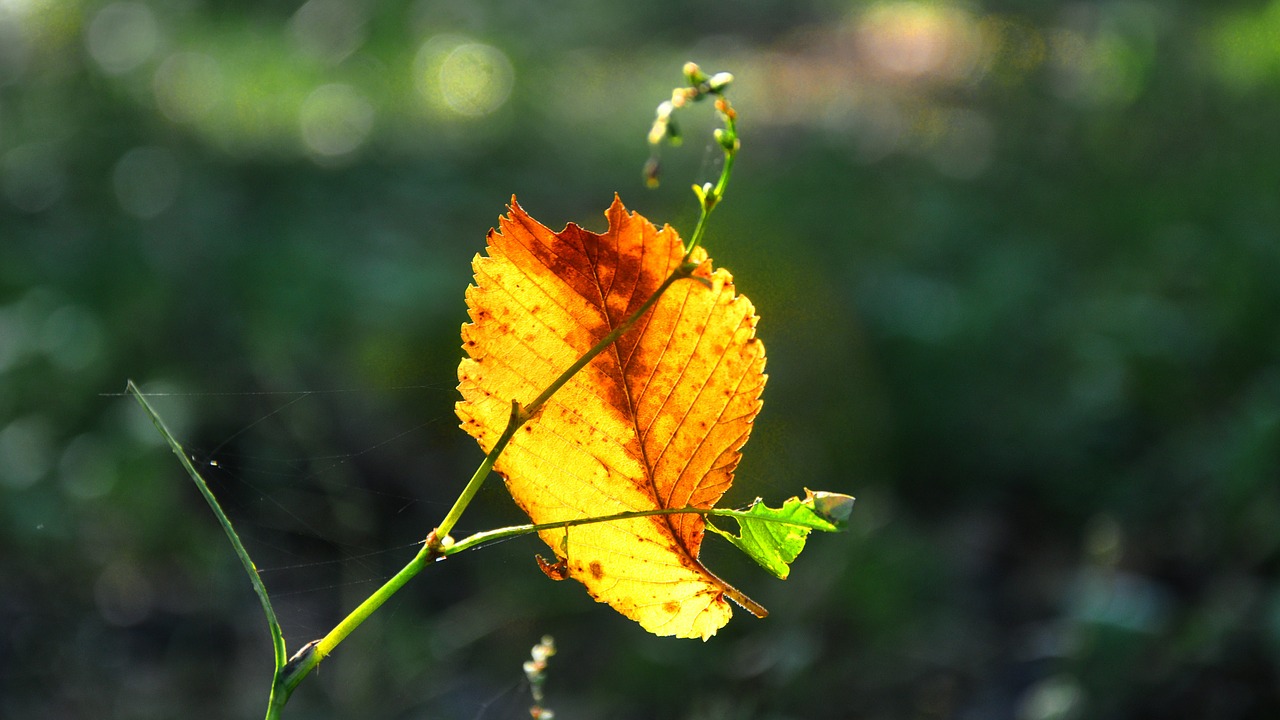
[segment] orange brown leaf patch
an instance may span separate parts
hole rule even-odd
[[[568,381],[513,438],[495,464],[518,505],[538,524],[636,511],[684,507],[711,508],[728,488],[762,401],[764,348],[755,336],[756,317],[752,303],[735,291],[730,273],[713,267],[701,248],[694,251],[697,279],[676,281],[636,324]],[[506,428],[513,400],[527,404],[582,355],[635,312],[684,261],[682,241],[670,227],[659,229],[616,199],[606,213],[609,229],[601,235],[571,224],[557,234],[529,217],[513,198],[509,213],[488,236],[488,254],[474,259],[475,284],[466,293],[471,321],[461,329],[467,356],[459,365],[461,426],[488,452]],[[541,534],[568,574],[595,596],[655,634],[707,638],[730,619],[729,597],[759,615],[765,610],[706,569],[698,559],[706,522],[700,514],[672,514],[546,530]]]

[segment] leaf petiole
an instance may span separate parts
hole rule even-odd
[[[506,428],[473,475],[445,517],[432,533],[428,543],[439,550],[448,537],[450,532],[476,494],[487,477],[499,456],[521,425],[533,416],[538,407],[531,405],[529,410],[522,408],[517,401],[512,400],[512,411]]]
[[[844,528],[840,523],[812,523],[799,521],[779,515],[767,516],[758,515],[750,510],[742,510],[723,508],[686,507],[628,511],[608,515],[537,524],[517,525],[476,533],[454,543],[442,552],[442,557],[448,557],[464,551],[509,539],[547,530],[559,529],[650,516],[688,514],[717,517],[731,517],[737,519],[825,530],[839,530]],[[839,496],[851,503],[853,499],[846,496]]]

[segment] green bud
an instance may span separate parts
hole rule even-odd
[[[712,183],[707,182],[700,188],[695,188],[695,192],[704,208],[708,211],[715,207],[720,199]]]
[[[706,190],[711,188],[708,183],[705,187],[696,185],[691,186],[693,191],[698,200],[700,205],[705,204],[706,194]]]
[[[708,82],[709,90],[714,93],[721,93],[733,82],[734,77],[731,73],[725,72],[720,72],[711,77]]]
[[[682,69],[689,86],[698,86],[707,80],[707,77],[696,63],[691,62],[687,62]]]
[[[735,133],[726,130],[721,128],[716,128],[713,133],[714,138],[719,145],[727,152],[734,152],[739,149],[740,145]]]

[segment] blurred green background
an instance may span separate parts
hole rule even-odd
[[[534,565],[535,539],[515,540],[432,566],[353,635],[292,698],[290,718],[523,718],[530,703],[519,665],[542,634],[555,635],[546,702],[562,718],[1280,718],[1280,2],[677,2],[310,0],[304,3],[0,1],[0,718],[258,718],[266,704],[271,652],[257,602],[211,514],[132,400],[120,396],[126,377],[138,380],[203,467],[265,575],[292,650],[320,635],[410,557],[481,458],[451,412],[470,261],[511,196],[552,228],[573,220],[598,231],[615,190],[632,209],[689,233],[697,214],[688,185],[717,175],[709,107],[684,113],[685,147],[664,151],[665,185],[651,192],[641,182],[647,126],[687,60],[732,73],[744,151],[706,244],[758,307],[770,365],[764,408],[728,502],[779,501],[810,486],[859,496],[850,534],[817,537],[784,584],[710,537],[707,563],[774,612],[761,621],[741,613],[710,643],[653,638],[569,583],[549,583]],[[500,482],[489,484],[462,522],[461,533],[520,521]]]

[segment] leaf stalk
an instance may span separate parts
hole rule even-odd
[[[517,537],[543,531],[653,516],[688,514],[716,517],[731,517],[783,524],[794,524],[782,519],[755,516],[744,510],[721,508],[703,508],[691,506],[674,508],[663,508],[621,512],[615,514],[536,524],[515,525],[476,533],[456,542],[443,552],[443,557],[448,557],[459,553]]]

